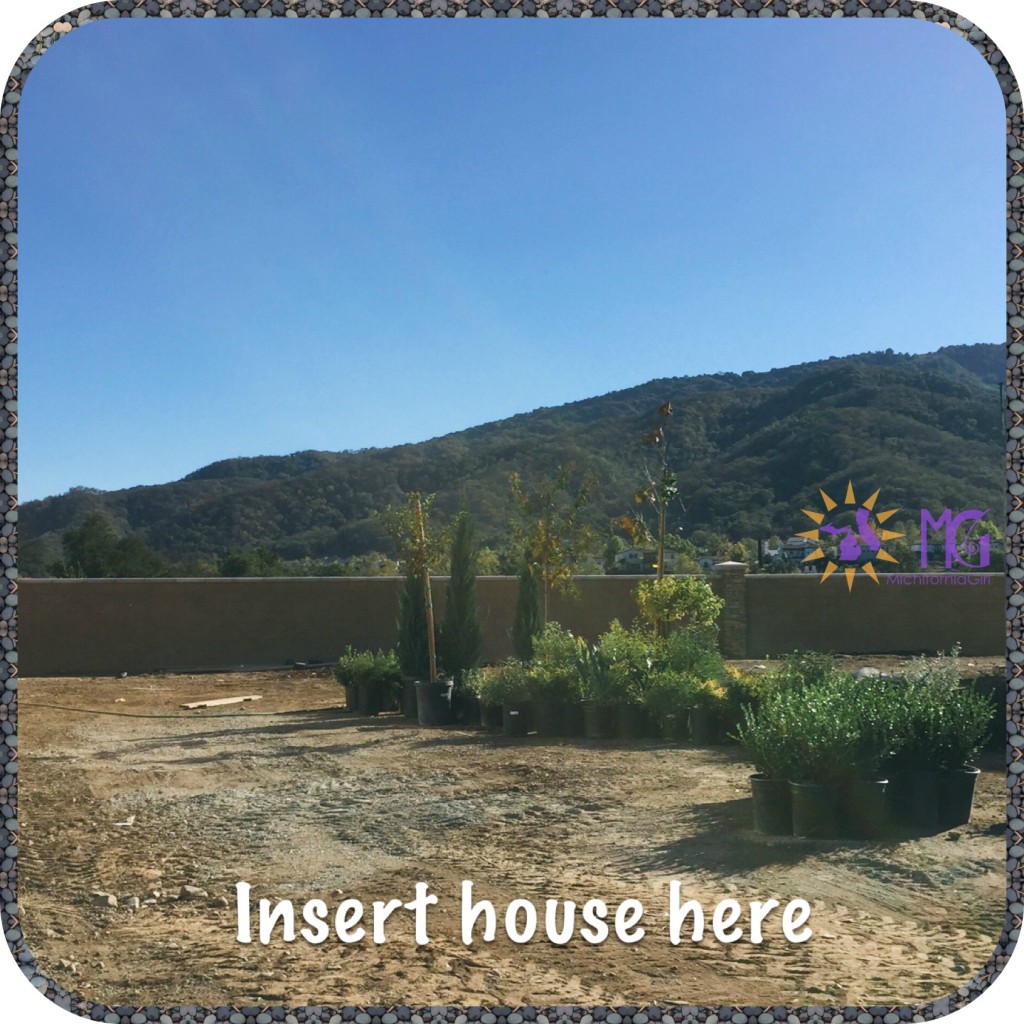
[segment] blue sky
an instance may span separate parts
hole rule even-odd
[[[222,457],[394,445],[668,376],[759,369],[868,350],[928,351],[947,344],[1001,341],[1004,328],[1004,106],[994,77],[969,44],[933,24],[901,20],[700,21],[266,20],[107,21],[74,31],[46,54],[26,84],[20,117],[20,497],[24,501],[83,485],[106,489],[171,480]]]

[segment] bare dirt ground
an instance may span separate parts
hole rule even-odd
[[[506,739],[466,731],[421,729],[394,714],[371,720],[344,713],[342,691],[326,671],[21,681],[20,894],[26,939],[43,967],[70,990],[109,1004],[584,1004],[663,1003],[916,1004],[946,995],[975,973],[993,952],[1005,912],[1005,768],[998,755],[985,755],[972,824],[943,834],[875,843],[762,837],[752,831],[747,764],[739,748]],[[408,911],[387,922],[387,943],[283,942],[278,931],[268,946],[238,943],[235,884],[251,882],[253,900],[324,900],[333,911],[342,898],[411,900],[416,881],[427,882],[440,901],[428,914],[430,945],[416,946]],[[668,889],[674,879],[709,912],[720,900],[807,899],[814,938],[793,946],[769,919],[763,944],[720,944],[712,935],[674,947],[667,939]],[[502,936],[500,914],[513,898],[529,898],[542,909],[545,898],[586,901],[597,896],[612,906],[633,897],[646,907],[642,942],[554,945],[541,938],[520,946]],[[491,944],[461,942],[459,914],[462,879],[499,909],[499,938]],[[249,692],[263,694],[260,702],[187,712],[180,703]],[[976,659],[969,672],[1001,672],[1001,661]],[[118,908],[94,906],[95,891],[117,895]],[[194,886],[207,895],[180,899],[183,886]],[[136,911],[124,906],[131,896],[146,902]],[[893,661],[856,660],[887,668]]]

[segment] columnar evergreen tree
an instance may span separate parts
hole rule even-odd
[[[419,575],[412,573],[406,575],[404,584],[399,594],[399,607],[397,652],[402,675],[421,680],[429,679],[430,669],[429,651],[427,637],[427,622],[425,597],[422,579]]]
[[[406,506],[396,508],[389,505],[378,517],[393,543],[408,576],[414,576],[420,581],[422,602],[425,614],[425,633],[428,655],[429,682],[438,683],[434,611],[430,576],[432,569],[448,545],[448,530],[433,528],[428,517],[435,495],[422,496],[419,492],[409,492],[405,494]]]
[[[441,627],[439,650],[442,665],[457,685],[461,684],[464,674],[479,665],[482,658],[483,636],[476,593],[476,553],[473,542],[474,526],[468,511],[463,510],[457,516],[453,525],[450,572],[446,595],[444,619]]]
[[[543,627],[539,582],[529,559],[524,559],[519,575],[517,599],[512,629],[513,650],[517,658],[525,662],[531,660],[533,653],[533,638],[541,632]]]

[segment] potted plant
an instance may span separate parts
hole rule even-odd
[[[526,736],[531,730],[529,669],[516,659],[509,659],[486,673],[480,683],[480,696],[481,707],[502,707],[502,731],[507,736]]]
[[[958,660],[959,648],[932,659],[918,658],[901,677],[891,683],[898,696],[901,719],[901,741],[889,763],[893,783],[888,797],[893,817],[928,831],[941,831],[970,821],[974,790],[979,771],[971,762],[981,747],[994,715],[994,704],[989,697],[961,685]]]
[[[970,763],[980,749],[994,712],[991,699],[971,689],[947,686],[940,682],[910,680],[900,687],[906,709],[906,738],[891,764],[898,784],[890,802],[896,814],[902,815],[914,826],[929,831],[940,831],[969,822],[979,769]]]
[[[425,497],[418,492],[408,492],[406,496],[406,507],[400,508],[388,507],[380,517],[386,530],[394,544],[408,576],[413,576],[421,580],[426,622],[429,679],[416,681],[418,722],[422,725],[447,725],[453,722],[451,703],[452,682],[439,677],[435,635],[435,622],[430,575],[432,567],[447,548],[447,531],[432,531],[428,514],[434,499],[433,494]]]
[[[788,739],[784,728],[785,717],[777,714],[778,705],[770,703],[757,709],[751,704],[744,705],[740,712],[741,721],[736,730],[736,738],[745,747],[754,763],[756,773],[750,776],[753,804],[755,830],[772,835],[788,835],[793,833],[792,803],[788,778],[790,763],[787,749]]]
[[[828,684],[803,688],[779,689],[768,704],[773,707],[781,734],[786,736],[789,761],[787,773],[791,793],[794,835],[809,838],[837,838],[840,833],[839,783],[846,773],[845,765],[849,763],[857,743],[856,724]]]
[[[714,679],[701,680],[694,694],[694,702],[689,715],[689,729],[691,738],[695,744],[703,746],[718,744],[722,735],[722,726],[721,715],[726,703],[726,689]]]
[[[656,723],[662,739],[669,741],[683,741],[689,737],[689,714],[695,704],[699,681],[692,675],[672,669],[663,669],[652,674],[644,695],[644,701],[650,720]]]
[[[618,712],[626,697],[625,681],[621,672],[617,671],[609,658],[597,646],[589,645],[581,638],[576,662],[584,697],[584,733],[587,738],[596,739],[614,738],[617,734]]]
[[[661,642],[655,635],[639,628],[627,629],[614,619],[606,632],[599,637],[598,646],[601,655],[609,664],[616,680],[614,700],[617,705],[616,716],[616,736],[621,739],[637,739],[649,735],[650,724],[645,705],[645,694],[651,675],[659,661]]]
[[[407,573],[399,595],[399,611],[397,627],[398,636],[397,651],[403,678],[402,711],[406,718],[418,719],[416,684],[420,679],[429,678],[430,668],[427,628],[426,601],[422,576]]]
[[[452,529],[449,579],[447,584],[444,616],[438,639],[438,650],[442,666],[453,681],[451,701],[456,718],[463,724],[476,721],[480,715],[477,699],[465,685],[466,676],[479,666],[482,658],[483,634],[476,594],[476,553],[473,542],[473,522],[467,510],[461,510],[456,517]]]
[[[377,716],[381,711],[392,710],[397,706],[400,697],[401,673],[397,657],[393,651],[384,652],[379,651],[370,655],[366,669],[360,680],[358,704],[360,713],[369,716]]]
[[[502,672],[502,667],[490,665],[483,667],[469,676],[468,683],[472,687],[478,702],[481,727],[491,732],[501,731],[503,727],[503,717],[500,691],[498,685],[492,682],[492,677]]]
[[[333,669],[334,676],[345,687],[346,711],[353,712],[358,711],[360,683],[367,673],[372,662],[373,656],[369,651],[356,650],[352,645],[348,645]]]
[[[547,737],[583,735],[582,684],[576,665],[579,648],[578,638],[555,622],[549,622],[534,640],[533,653],[528,675],[534,727],[539,735]]]
[[[594,484],[593,478],[587,475],[573,493],[574,465],[559,466],[554,477],[535,479],[529,489],[518,473],[510,473],[509,480],[518,515],[511,525],[516,543],[524,558],[524,573],[520,584],[531,579],[540,590],[541,627],[549,621],[550,597],[555,590],[571,595],[577,594],[574,574],[582,558],[595,543],[594,531],[580,522],[582,512],[589,500]]]

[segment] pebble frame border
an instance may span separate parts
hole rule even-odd
[[[944,7],[910,0],[105,0],[75,9],[43,29],[23,51],[4,86],[0,112],[0,412],[0,499],[4,514],[0,529],[0,686],[0,919],[7,942],[23,973],[46,998],[75,1015],[110,1024],[217,1024],[271,1024],[274,1020],[292,1024],[468,1024],[647,1024],[652,1021],[667,1024],[768,1024],[785,1021],[789,1024],[891,1024],[938,1019],[971,1002],[994,981],[1017,944],[1024,913],[1024,560],[1021,526],[1024,521],[1024,128],[1020,91],[1004,56],[980,28]],[[98,1004],[63,989],[43,972],[24,942],[17,901],[17,553],[17,134],[18,106],[24,81],[42,53],[75,27],[102,18],[185,17],[346,17],[369,17],[791,17],[911,17],[939,24],[969,41],[991,67],[1005,98],[1007,119],[1007,376],[1003,415],[1006,432],[1007,529],[1007,703],[1009,714],[1007,745],[1007,910],[1005,926],[993,955],[973,979],[948,996],[920,1006],[790,1007],[776,1006],[552,1007],[258,1007],[254,1006],[139,1008]]]

